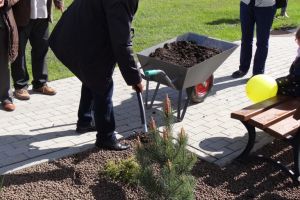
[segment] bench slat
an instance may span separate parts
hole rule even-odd
[[[252,117],[263,112],[272,107],[276,106],[285,101],[291,98],[284,96],[276,96],[262,102],[246,107],[241,110],[231,113],[231,118],[236,119],[243,121],[247,121],[248,120]]]
[[[261,129],[264,129],[271,125],[276,123],[277,122],[294,114],[295,111],[300,104],[300,102],[299,100],[294,98],[294,99],[287,101],[286,101],[259,114],[253,117],[249,120],[249,124],[250,124]]]
[[[283,139],[282,138],[286,139],[296,134],[300,125],[300,122],[299,122],[292,117],[294,116],[289,116],[289,117],[270,126],[265,129],[266,132],[275,137],[279,139]]]

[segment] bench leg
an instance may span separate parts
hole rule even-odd
[[[256,133],[255,127],[248,124],[244,122],[242,122],[243,124],[246,128],[248,132],[248,141],[247,145],[244,150],[237,158],[238,160],[242,160],[247,157],[248,157],[249,154],[253,147],[255,143]]]

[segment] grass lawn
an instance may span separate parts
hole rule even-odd
[[[135,27],[134,50],[137,52],[153,45],[187,32],[192,32],[217,38],[232,41],[239,40],[241,36],[239,18],[239,0],[140,0],[139,8],[134,21],[133,26]],[[273,29],[284,26],[298,26],[300,23],[300,7],[299,0],[289,0],[287,12],[290,17],[288,18],[276,18],[273,25]],[[72,73],[57,60],[51,51],[49,51],[48,56],[49,76],[50,80],[54,80],[72,76]],[[54,22],[51,26],[51,30],[61,15],[60,11],[54,11]],[[30,52],[30,47],[27,50],[27,62],[30,66],[31,63],[29,58]],[[71,0],[65,0],[66,7],[70,4]]]

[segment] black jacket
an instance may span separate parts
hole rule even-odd
[[[74,0],[58,22],[51,35],[49,41],[50,46],[57,58],[67,67],[86,85],[95,92],[100,92],[104,91],[111,80],[114,68],[117,62],[125,81],[129,85],[136,85],[142,80],[133,56],[131,36],[131,23],[138,6],[138,0]]]

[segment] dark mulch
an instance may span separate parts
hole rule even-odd
[[[177,42],[168,43],[164,44],[163,48],[159,48],[150,54],[150,57],[153,57],[166,62],[181,66],[188,67],[186,68],[191,67],[198,63],[199,63],[217,54],[221,53],[221,50],[197,45],[195,42],[191,41],[175,41]]]
[[[136,200],[143,199],[145,193],[141,188],[130,186],[117,182],[111,181],[99,176],[98,173],[106,162],[111,159],[123,159],[133,155],[133,149],[121,152],[98,150],[97,148],[52,162],[45,163],[10,174],[6,176],[3,190],[0,195],[0,199],[12,200],[25,199],[35,200],[46,199],[84,199],[115,200],[132,199]],[[223,168],[207,162],[199,160],[193,170],[193,174],[197,180],[197,185],[195,191],[196,199],[238,199],[242,200],[247,199],[300,199],[300,188],[293,185],[291,179],[268,163],[252,160],[245,164],[239,163],[232,163]],[[284,163],[291,165],[291,148],[276,140],[275,142],[266,146],[257,152],[279,159]],[[136,140],[130,140],[129,142],[133,147]]]

